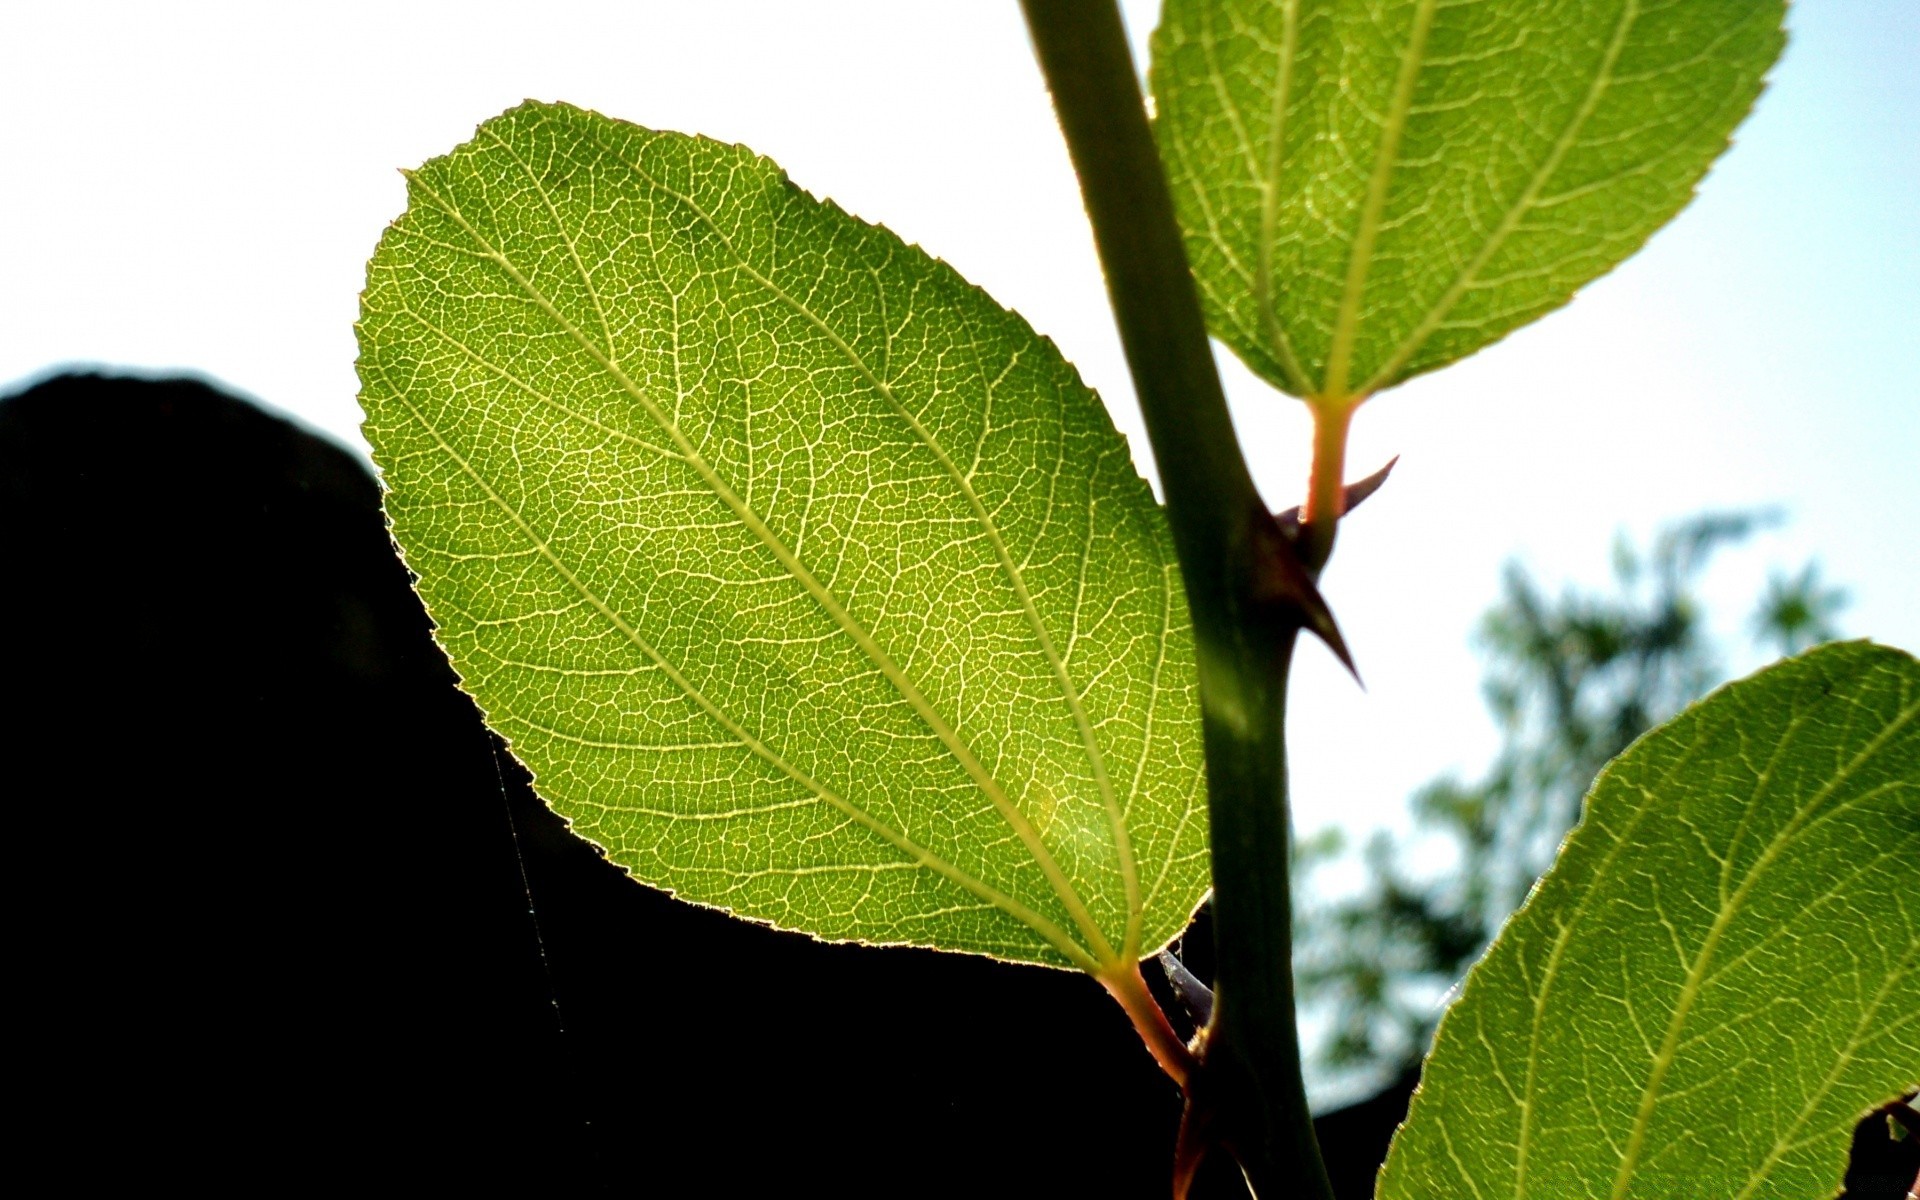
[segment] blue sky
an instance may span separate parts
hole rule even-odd
[[[1013,3],[589,3],[503,4],[101,4],[0,8],[0,158],[10,173],[0,197],[0,381],[75,362],[197,371],[244,390],[358,448],[351,327],[366,254],[405,201],[397,172],[466,139],[475,124],[526,97],[572,100],[636,122],[742,141],[780,161],[798,182],[938,253],[1057,341],[1106,399],[1147,458],[1077,194]],[[1373,400],[1356,421],[1355,471],[1403,455],[1395,480],[1350,523],[1326,586],[1369,684],[1362,693],[1316,650],[1296,680],[1296,793],[1301,827],[1398,825],[1406,792],[1443,768],[1474,771],[1494,749],[1468,636],[1510,556],[1524,557],[1546,581],[1602,581],[1617,531],[1644,538],[1663,521],[1715,506],[1781,505],[1792,523],[1726,559],[1708,582],[1725,627],[1736,634],[1769,569],[1819,554],[1828,578],[1853,590],[1846,632],[1920,649],[1920,207],[1920,8],[1910,0],[1803,0],[1792,8],[1790,46],[1755,114],[1688,210],[1633,260],[1555,314],[1468,361]],[[1222,356],[1230,392],[1257,475],[1276,507],[1296,502],[1307,460],[1304,414]],[[1156,5],[1125,6],[1142,45]]]

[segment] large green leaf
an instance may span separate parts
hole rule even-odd
[[[1300,0],[1168,0],[1152,56],[1158,135],[1211,328],[1265,379],[1299,396],[1359,397],[1464,356],[1567,301],[1577,288],[1619,263],[1681,208],[1752,102],[1781,47],[1784,0]]]
[[[1380,1178],[1380,1199],[1565,1200],[1570,1197],[1817,1200],[1839,1187],[1852,1126],[1865,1110],[1920,1082],[1920,662],[1897,650],[1856,642],[1818,649],[1721,690],[1639,741],[1604,771],[1555,866],[1477,967],[1439,1029],[1416,1100]]]
[[[646,130],[569,107],[529,103],[481,126],[476,139],[409,176],[409,207],[372,258],[359,329],[365,427],[384,477],[390,523],[462,682],[534,775],[540,795],[634,875],[689,899],[825,938],[926,945],[1091,970],[1153,949],[1181,928],[1206,885],[1204,794],[1192,643],[1169,533],[1104,409],[1054,347],[939,261],[797,189],[774,164],[740,147]]]

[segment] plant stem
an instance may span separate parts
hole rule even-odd
[[[1126,356],[1148,427],[1177,538],[1187,537],[1219,559],[1226,542],[1246,539],[1218,516],[1258,507],[1260,500],[1239,448],[1212,358],[1208,337],[1117,11],[1110,0],[1023,0],[1023,7],[1082,188]]]
[[[1112,0],[1023,0],[1024,10],[1083,191],[1119,329],[1159,469],[1194,626],[1209,789],[1216,949],[1215,1008],[1189,1094],[1189,1120],[1234,1153],[1256,1195],[1291,1200],[1329,1200],[1331,1193],[1314,1139],[1301,1078],[1291,979],[1291,917],[1282,715],[1297,618],[1254,592],[1262,555],[1293,552],[1254,487],[1229,416],[1120,18]]]

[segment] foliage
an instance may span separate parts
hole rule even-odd
[[[1774,643],[1783,654],[1791,655],[1836,637],[1834,618],[1848,603],[1846,590],[1821,585],[1817,564],[1810,562],[1791,578],[1777,573],[1770,578],[1766,593],[1753,617],[1753,629],[1760,639]]]
[[[1910,884],[1920,855],[1920,662],[1899,651],[1857,642],[1825,646],[1727,687],[1638,742],[1605,770],[1587,800],[1587,816],[1535,892],[1470,976],[1461,998],[1442,1022],[1413,1107],[1379,1180],[1380,1200],[1464,1194],[1530,1197],[1660,1195],[1799,1198],[1830,1194],[1864,1097],[1899,1094],[1920,1070],[1920,902]]]
[[[1443,5],[1434,0],[1169,0],[1153,49],[1158,133],[1211,328],[1264,379],[1296,395],[1334,400],[1364,396],[1468,354],[1568,301],[1576,289],[1618,263],[1680,209],[1751,105],[1782,44],[1780,0],[1539,4],[1532,0]]]
[[[410,175],[411,206],[374,254],[361,324],[367,429],[390,488],[388,514],[462,680],[557,810],[636,876],[699,902],[832,939],[927,945],[1096,971],[1150,952],[1178,932],[1206,886],[1192,642],[1167,531],[1106,412],[1050,343],[934,259],[794,188],[775,165],[739,147],[642,129],[570,107],[529,103],[482,126],[475,140]]]
[[[1663,530],[1645,556],[1623,541],[1615,547],[1613,591],[1546,595],[1520,564],[1509,565],[1502,599],[1483,619],[1479,639],[1490,661],[1484,690],[1505,742],[1486,776],[1470,784],[1449,776],[1433,781],[1411,799],[1419,836],[1401,841],[1379,834],[1366,848],[1367,888],[1357,897],[1317,905],[1303,886],[1298,974],[1304,1003],[1336,1020],[1321,1050],[1321,1066],[1342,1076],[1381,1080],[1407,1069],[1423,1053],[1440,1013],[1436,998],[1453,987],[1542,873],[1579,817],[1581,800],[1599,769],[1649,728],[1666,720],[1724,678],[1695,585],[1716,549],[1743,540],[1772,516],[1751,512],[1702,515]],[[1836,636],[1831,622],[1845,595],[1821,588],[1811,563],[1793,579],[1775,575],[1753,618],[1757,640],[1790,654]],[[1410,872],[1403,863],[1438,842],[1454,864],[1439,877]]]
[[[1156,509],[1101,407],[1050,344],[934,259],[808,195],[753,152],[549,104],[523,104],[409,177],[409,207],[373,256],[360,324],[362,394],[394,532],[460,677],[554,805],[640,878],[692,899],[825,938],[919,944],[1092,972],[1113,994],[1188,1101],[1173,1175],[1179,1192],[1211,1150],[1231,1153],[1256,1192],[1327,1193],[1300,1090],[1291,996],[1283,712],[1292,649],[1302,629],[1343,645],[1315,585],[1334,543],[1348,418],[1370,393],[1464,355],[1563,302],[1677,212],[1750,104],[1781,45],[1779,0],[1581,0],[1542,14],[1522,0],[1443,6],[1432,0],[1174,0],[1156,45],[1155,87],[1170,193],[1112,0],[1027,0],[1026,14],[1082,186],[1168,502]],[[1899,1000],[1916,935],[1885,908],[1887,855],[1840,878],[1822,851],[1908,844],[1914,709],[1882,712],[1913,666],[1896,652],[1856,647],[1813,654],[1713,701],[1622,761],[1561,868],[1468,986],[1388,1186],[1420,1189],[1468,1155],[1467,1180],[1502,1178],[1511,1071],[1526,1072],[1518,1146],[1580,1122],[1551,1104],[1578,1095],[1606,1105],[1589,1132],[1552,1147],[1560,1193],[1624,1187],[1691,1147],[1668,1124],[1706,1101],[1714,1065],[1771,1054],[1784,1012],[1821,1034],[1820,1051],[1754,1105],[1780,1153],[1726,1167],[1817,1175],[1835,1107],[1884,1100],[1905,1027],[1861,1025],[1864,995]],[[1315,412],[1315,465],[1298,519],[1270,514],[1253,488],[1213,369],[1196,278],[1217,335]],[[1182,1044],[1142,984],[1137,961],[1177,932],[1212,873],[1217,995],[1200,1037]],[[1598,1068],[1625,1060],[1640,1007],[1665,1018],[1638,1102]],[[1885,726],[1862,758],[1887,784],[1858,794],[1816,759],[1857,750],[1867,715]],[[1848,988],[1828,983],[1852,911],[1876,920]],[[1550,770],[1569,779],[1624,738],[1616,721]],[[1465,1022],[1505,1039],[1483,1064],[1447,1039]],[[1671,780],[1647,775],[1695,730],[1705,741]],[[1754,775],[1750,741],[1782,748],[1782,776]],[[1612,942],[1579,921],[1591,906],[1635,933]],[[1664,864],[1651,898],[1630,868],[1635,855]],[[1605,985],[1548,991],[1560,963]],[[1516,1035],[1506,1008],[1529,1003],[1535,1020]],[[1802,921],[1783,947],[1766,914]]]

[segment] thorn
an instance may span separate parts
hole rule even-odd
[[[1254,525],[1257,556],[1255,590],[1256,598],[1282,609],[1303,628],[1311,631],[1322,640],[1359,683],[1364,684],[1330,610],[1300,558],[1292,537],[1278,518],[1270,518],[1262,509]]]
[[[1360,687],[1364,690],[1365,685],[1342,635],[1322,599],[1317,610],[1308,614],[1312,619],[1308,626],[1330,649]]]
[[[1349,484],[1343,489],[1343,512],[1349,512],[1377,491],[1385,483],[1401,457],[1397,454],[1378,470],[1362,479]]]
[[[1206,1027],[1212,1019],[1213,995],[1211,989],[1189,970],[1171,950],[1162,950],[1158,956],[1159,963],[1176,995],[1197,1029]]]
[[[1212,1146],[1209,1134],[1212,1122],[1208,1114],[1195,1112],[1194,1106],[1190,1100],[1183,1111],[1177,1135],[1173,1168],[1172,1191],[1173,1200],[1187,1200],[1199,1169]]]
[[[1381,487],[1387,479],[1399,460],[1397,455],[1380,469],[1362,479],[1344,486],[1342,497],[1342,514],[1349,513]],[[1296,506],[1275,515],[1276,519],[1290,537],[1296,534],[1300,526],[1300,507]]]

